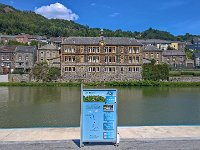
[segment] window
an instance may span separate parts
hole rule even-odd
[[[94,47],[89,47],[88,50],[89,53],[99,53],[100,52],[100,48],[96,46]]]
[[[159,58],[159,53],[157,53],[156,56],[156,58]]]
[[[20,56],[19,55],[18,60],[22,60],[22,56]]]
[[[148,58],[148,53],[147,54],[146,52],[145,57]]]
[[[129,53],[131,54],[135,53],[133,54],[139,54],[139,47],[129,47],[128,50],[129,48]]]
[[[116,61],[116,57],[114,56],[105,56],[105,63],[115,63]]]
[[[75,56],[65,56],[65,62],[75,62]]]
[[[98,67],[89,67],[88,70],[88,72],[100,72],[100,68]]]
[[[151,58],[154,58],[154,54],[152,52],[151,54]]]
[[[28,60],[30,58],[27,56],[26,55],[25,60]]]
[[[105,72],[115,72],[116,70],[116,68],[114,67],[105,67]]]
[[[70,46],[64,49],[65,54],[66,53],[75,53],[75,48]]]
[[[75,72],[75,67],[65,67],[65,72]]]
[[[9,56],[7,56],[7,60],[9,60]]]
[[[100,60],[99,56],[89,56],[88,58],[88,62],[91,63],[98,63]]]
[[[139,67],[129,67],[128,71],[129,69],[129,72],[139,72],[140,71]]]
[[[129,57],[129,63],[132,63],[133,61],[132,57]]]
[[[5,58],[5,56],[2,56],[2,60],[6,59]]]
[[[105,47],[104,51],[105,49],[105,53],[116,53],[116,47],[110,46],[106,46],[108,47]]]

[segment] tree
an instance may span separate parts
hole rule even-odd
[[[48,81],[56,80],[61,76],[61,72],[60,68],[56,67],[49,67],[47,78],[48,78]]]
[[[49,68],[47,62],[40,62],[42,63],[37,63],[32,70],[32,74],[34,78],[38,83],[38,81],[47,82],[48,80],[48,72]]]
[[[154,58],[151,62],[152,63],[147,64],[143,64],[142,69],[143,69],[142,74],[143,79],[146,80],[158,81],[163,80],[161,81],[168,80],[169,74],[169,68],[167,64],[160,64],[156,65],[155,62]]]
[[[37,63],[32,70],[32,73],[31,73],[36,81],[39,82],[39,81],[46,82],[51,82],[52,80],[56,80],[60,77],[61,73],[61,72],[60,68],[54,67],[49,67],[47,62],[40,62],[42,63]]]

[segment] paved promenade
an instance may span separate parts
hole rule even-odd
[[[160,150],[158,149],[167,150],[200,150],[200,126],[179,126],[159,127],[153,126],[155,127],[138,127],[118,128],[120,134],[121,140],[120,144],[118,148],[116,148],[112,145],[107,145],[102,147],[102,145],[96,145],[98,146],[90,145],[86,146],[82,149],[119,149],[152,150]],[[0,150],[21,150],[21,149],[36,150],[45,149],[43,150],[52,149],[57,149],[61,150],[68,149],[79,149],[80,128],[35,128],[31,129],[0,129]]]

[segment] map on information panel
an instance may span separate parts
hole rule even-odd
[[[82,108],[81,117],[82,117],[81,130],[81,136],[82,142],[116,142],[117,136],[117,91],[115,90],[95,90],[97,89],[91,90],[83,90],[82,93],[82,105],[81,103]]]

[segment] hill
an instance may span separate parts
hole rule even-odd
[[[30,11],[21,11],[14,8],[10,6],[2,4],[0,4],[0,33],[5,34],[15,35],[17,34],[24,33],[36,35],[45,35],[49,37],[51,36],[55,37],[62,36],[66,37],[69,36],[87,36],[94,37],[99,36],[99,33],[100,29],[98,28],[93,28],[70,21],[59,19],[48,19],[42,16]],[[154,39],[174,40],[178,40],[182,41],[189,40],[196,36],[188,34],[187,34],[183,36],[175,36],[165,31],[160,31],[151,28],[143,32],[135,32],[118,30],[114,31],[106,29],[104,29],[104,34],[105,36],[114,37],[112,36],[119,37],[134,37],[140,39],[151,39],[156,38]]]

